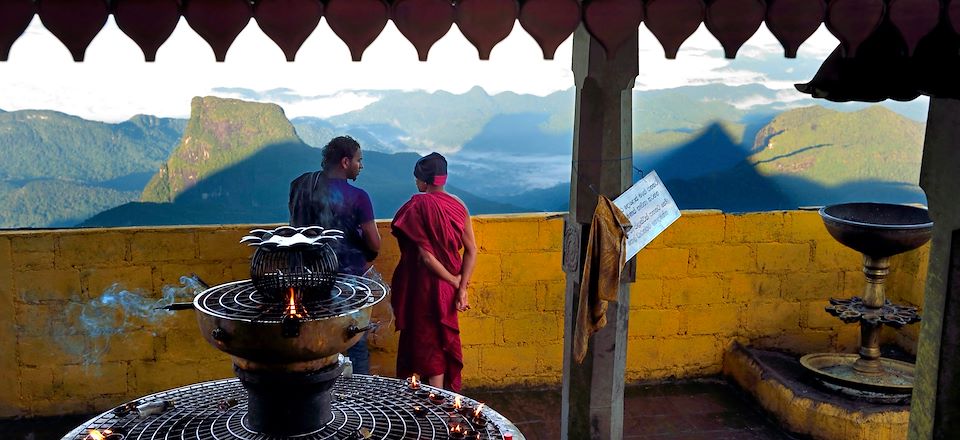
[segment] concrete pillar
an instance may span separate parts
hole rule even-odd
[[[955,438],[960,432],[960,100],[931,97],[925,137],[920,182],[927,195],[930,214],[934,222],[916,368],[916,379],[911,408],[909,431],[909,439],[938,439]]]
[[[566,273],[564,362],[561,439],[620,439],[623,435],[623,392],[625,373],[630,276],[624,277],[618,291],[618,301],[608,305],[607,326],[592,337],[589,350],[583,364],[576,364],[571,356],[579,296],[580,280],[588,231],[599,193],[613,199],[632,184],[632,90],[638,71],[638,40],[636,32],[619,50],[614,58],[608,60],[601,45],[593,40],[582,26],[574,34],[573,64],[576,84],[576,96],[571,183],[570,213],[564,232],[564,269]],[[632,274],[633,263],[631,259],[626,272]]]

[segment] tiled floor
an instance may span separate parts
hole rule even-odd
[[[772,421],[742,392],[721,379],[706,379],[693,381],[632,386],[626,388],[624,408],[624,439],[704,439],[715,440],[790,439],[797,438],[783,431]],[[560,390],[523,391],[466,392],[472,398],[488,402],[490,406],[514,422],[528,440],[558,439],[560,435]]]
[[[688,439],[725,440],[781,439],[795,438],[780,430],[776,424],[766,418],[762,411],[738,389],[718,378],[690,381],[631,386],[625,390],[624,439]],[[560,411],[561,398],[559,390],[519,390],[515,391],[466,391],[469,397],[483,401],[515,423],[528,440],[555,440],[560,438]],[[17,421],[0,421],[0,440],[55,440],[91,416],[84,415]]]

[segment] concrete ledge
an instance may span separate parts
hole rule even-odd
[[[791,431],[818,439],[852,440],[857,439],[907,439],[909,405],[878,405],[830,394],[806,382],[803,370],[795,356],[778,352],[748,348],[735,343],[724,353],[723,372],[756,398],[760,405]]]

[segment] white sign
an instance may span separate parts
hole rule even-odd
[[[626,247],[626,259],[632,258],[645,246],[680,217],[680,210],[658,176],[655,171],[648,174],[619,196],[613,202],[629,219],[633,228],[628,232]]]

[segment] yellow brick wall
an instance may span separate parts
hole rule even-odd
[[[109,310],[92,306],[112,284],[156,300],[183,275],[194,273],[210,284],[248,278],[249,249],[236,243],[253,225],[0,232],[0,369],[0,417],[93,412],[148,393],[209,379],[233,376],[229,357],[209,347],[198,334],[195,314],[187,310],[153,321],[116,314],[95,317],[123,328],[120,334],[94,335],[82,325],[83,310]],[[815,212],[797,211],[734,215],[711,211],[685,211],[681,218],[637,256],[637,280],[631,287],[627,379],[632,381],[720,373],[722,354],[732,341],[804,352],[856,349],[858,334],[855,325],[843,325],[823,311],[828,297],[858,294],[863,282],[859,255],[839,245],[827,234]],[[461,315],[465,387],[559,384],[562,368],[564,281],[561,264],[563,220],[541,214],[474,217],[473,222],[481,255],[471,288],[472,311]],[[890,290],[892,300],[920,305],[927,252],[923,249],[894,258]],[[389,307],[385,303],[376,307],[373,318],[386,324],[370,337],[372,369],[376,374],[393,375],[397,343]],[[384,243],[377,266],[388,281],[400,254],[386,222],[379,224]],[[885,334],[885,338],[913,349],[917,328]]]

